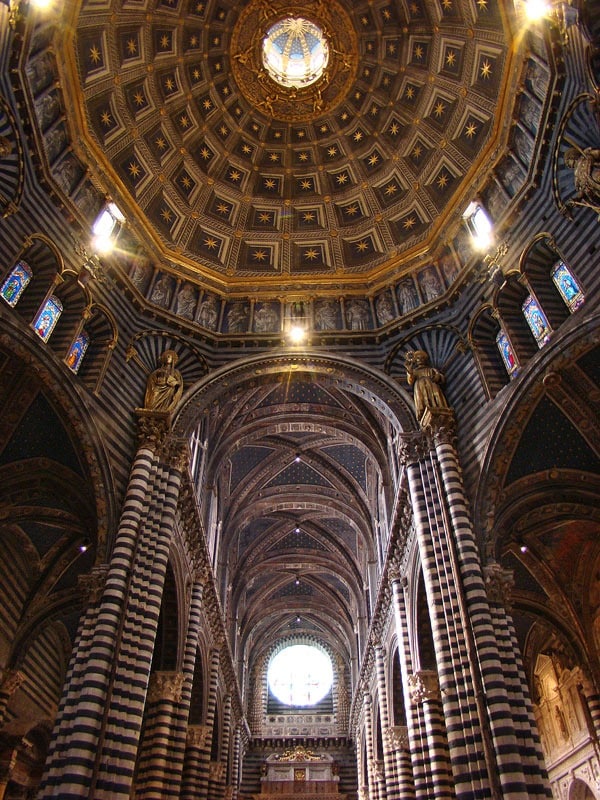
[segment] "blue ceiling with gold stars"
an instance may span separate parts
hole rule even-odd
[[[222,0],[84,0],[71,23],[77,34],[68,40],[71,90],[80,100],[88,165],[165,255],[224,289],[237,289],[251,280],[264,285],[340,286],[379,281],[405,271],[412,254],[438,242],[443,221],[456,223],[456,203],[466,203],[475,172],[488,162],[494,141],[505,134],[495,122],[510,76],[511,42],[499,0],[428,0],[324,3],[314,0],[297,6],[282,0]],[[275,21],[300,9],[306,18],[319,24],[330,41],[330,62],[322,79],[304,89],[281,87],[262,70],[258,53],[263,34]],[[433,278],[443,287],[449,279],[435,264]]]

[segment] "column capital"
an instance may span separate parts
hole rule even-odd
[[[434,700],[441,700],[438,676],[435,671],[420,671],[408,676],[408,687],[411,700],[415,705]]]
[[[154,451],[162,451],[165,447],[168,440],[171,435],[171,416],[169,412],[165,412],[149,411],[145,409],[135,409],[138,420],[138,446],[150,449]]]
[[[109,569],[108,564],[102,564],[92,568],[88,573],[78,576],[78,588],[82,595],[87,601],[88,605],[96,605],[101,599],[104,589]]]
[[[184,681],[184,675],[182,672],[168,671],[166,672],[155,672],[151,674],[148,692],[148,701],[154,703],[163,700],[175,703],[180,702],[182,689]]]
[[[389,726],[383,730],[384,737],[386,738],[390,751],[409,750],[408,726]]]
[[[187,744],[198,748],[202,750],[208,741],[211,734],[211,730],[209,726],[201,725],[188,725],[187,732]]]
[[[423,431],[413,431],[400,434],[398,448],[399,461],[402,465],[407,466],[422,460],[427,456],[430,450],[430,444],[428,436]]]
[[[485,586],[488,599],[491,605],[503,606],[505,610],[510,611],[512,598],[511,597],[512,589],[514,585],[514,574],[512,570],[505,569],[495,562],[494,563],[484,566],[483,570],[485,582]]]
[[[3,670],[0,679],[0,695],[12,696],[27,679],[25,673],[19,670],[7,668]]]
[[[452,409],[446,409],[439,408],[426,410],[420,422],[422,428],[432,439],[435,445],[446,444],[454,446],[456,443],[456,421],[454,413]]]

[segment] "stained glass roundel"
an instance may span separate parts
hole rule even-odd
[[[322,30],[318,25],[302,17],[286,17],[270,27],[263,41],[262,48],[263,64],[273,80],[287,88],[300,88],[311,85],[322,76],[327,65],[329,57],[328,45]]]
[[[328,655],[317,647],[306,645],[291,645],[278,652],[270,661],[267,676],[269,688],[274,696],[281,702],[287,705],[298,706],[308,706],[317,704],[330,691],[333,680],[333,671],[331,661]]]

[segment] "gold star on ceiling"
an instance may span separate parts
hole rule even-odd
[[[197,47],[199,42],[199,40],[198,36],[194,35],[192,35],[189,40],[191,48],[192,47]]]
[[[382,15],[385,21],[389,21],[391,18],[391,14],[389,10],[390,9],[385,9],[382,11]]]
[[[181,184],[183,188],[187,190],[191,188],[192,184],[191,179],[187,176],[182,176],[181,180]]]
[[[424,54],[424,50],[422,46],[420,45],[416,45],[414,49],[414,51],[413,56],[415,60],[420,60],[422,59]]]
[[[388,55],[394,55],[396,52],[396,45],[393,43],[389,43],[387,49]]]
[[[126,44],[127,52],[131,55],[133,55],[137,53],[137,42],[133,39],[129,39]]]
[[[301,139],[305,138],[305,134],[306,135],[304,130],[300,130],[297,132],[297,136],[300,140]]]
[[[406,230],[410,230],[415,226],[416,222],[415,218],[411,216],[411,217],[406,218],[403,223],[403,226]]]
[[[264,262],[267,258],[267,253],[266,251],[261,249],[262,250],[254,250],[252,254],[252,258],[256,261],[260,262]]]
[[[96,64],[100,62],[101,58],[101,54],[98,46],[93,44],[89,51],[89,57],[92,63]]]
[[[480,74],[483,79],[490,79],[492,72],[492,64],[486,58],[481,65]]]
[[[319,251],[314,248],[312,248],[304,252],[304,258],[309,261],[313,261],[317,259],[319,255]]]
[[[223,87],[222,88],[222,93],[224,97],[228,97],[230,93],[231,90],[230,90],[229,86],[225,86]]]
[[[413,87],[411,86],[407,86],[405,91],[405,95],[408,100],[410,100],[414,99],[415,91]]]
[[[200,155],[202,159],[206,161],[206,160],[210,159],[211,155],[211,151],[205,146],[200,149]]]
[[[447,187],[449,178],[447,174],[445,173],[441,173],[438,179],[437,184],[440,189],[443,189]]]
[[[138,90],[134,94],[133,98],[135,105],[139,107],[145,104],[145,98],[142,92]]]
[[[324,134],[328,133],[329,129],[329,126],[325,123],[320,126],[320,133]]]
[[[333,146],[330,146],[327,150],[327,152],[328,156],[332,158],[336,156],[338,152],[337,147]]]
[[[342,173],[335,177],[338,184],[339,185],[345,185],[348,181],[349,179],[347,173]]]
[[[199,69],[197,68],[195,68],[192,73],[193,79],[196,81],[200,80],[201,76],[201,73]]]
[[[369,112],[371,116],[375,116],[378,114],[379,110],[379,109],[376,105],[372,105]]]
[[[206,111],[210,110],[213,106],[212,102],[209,98],[205,98],[202,103],[202,108]]]
[[[475,134],[477,130],[475,124],[471,122],[466,126],[465,130],[465,134],[468,138],[472,138]]]
[[[180,118],[180,124],[183,129],[188,128],[190,124],[190,121],[187,115],[183,114]]]
[[[442,6],[446,11],[451,10],[452,6],[452,0],[442,0]]]
[[[230,210],[230,209],[229,205],[223,202],[221,202],[217,204],[217,212],[220,214],[224,215],[228,215]]]
[[[388,130],[391,135],[394,136],[398,135],[400,131],[400,127],[398,123],[397,122],[393,122],[390,126]]]
[[[414,159],[419,159],[422,153],[422,148],[420,145],[417,145],[413,148],[412,155]]]
[[[167,34],[163,34],[160,39],[159,43],[161,48],[166,49],[170,47],[170,38]]]
[[[374,154],[369,157],[368,162],[369,166],[372,167],[376,166],[379,162],[379,158],[378,154]]]
[[[353,134],[353,138],[356,143],[361,142],[364,136],[363,132],[359,130],[358,130]]]
[[[111,115],[109,111],[103,111],[100,118],[101,122],[104,126],[108,126],[112,123],[112,119]]]
[[[258,216],[259,222],[264,223],[262,224],[267,224],[271,222],[271,214],[268,212],[260,212]]]
[[[304,162],[308,161],[308,153],[304,151],[300,153],[299,152],[298,157],[299,161]]]
[[[235,169],[231,169],[229,172],[229,179],[234,182],[237,182],[241,180],[241,173]]]
[[[206,240],[205,238],[203,242],[203,243],[209,250],[213,250],[217,249],[218,245],[218,241],[213,237],[207,236]]]
[[[312,222],[316,219],[314,212],[304,212],[303,215],[303,221],[306,222]]]
[[[359,212],[359,208],[357,204],[353,204],[353,205],[348,206],[344,209],[345,213],[349,216],[354,216]]]
[[[308,179],[303,179],[300,185],[302,190],[311,190],[312,188],[312,180]]]
[[[369,246],[368,241],[364,239],[356,243],[356,248],[358,253],[363,253],[368,250]]]
[[[169,223],[172,221],[173,215],[170,209],[168,208],[163,208],[160,213],[160,215],[165,222]]]
[[[450,67],[454,67],[456,63],[456,52],[451,50],[449,50],[446,54],[446,65]]]
[[[398,186],[394,183],[390,183],[385,187],[384,192],[387,196],[393,196],[398,190]]]
[[[269,156],[269,160],[274,163],[275,163],[279,162],[280,156],[278,153],[270,153]]]
[[[443,115],[445,111],[445,106],[441,101],[436,104],[434,111],[434,115],[439,118],[439,117],[444,116]]]
[[[228,135],[229,134],[229,130],[226,125],[221,125],[219,128],[219,134],[224,137]]]
[[[276,182],[274,179],[268,178],[264,180],[264,185],[266,189],[270,191],[275,189],[276,187]]]
[[[487,11],[488,0],[477,0],[477,4],[479,8],[480,11]]]
[[[175,86],[175,82],[173,78],[170,77],[165,80],[165,85],[164,83],[165,89],[166,91],[171,92],[174,90]]]
[[[128,168],[129,173],[132,178],[135,179],[139,177],[141,173],[141,168],[138,163],[133,161],[129,163]]]

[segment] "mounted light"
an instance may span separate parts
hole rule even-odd
[[[121,226],[125,221],[125,217],[115,203],[109,202],[102,210],[97,217],[92,227],[92,232],[93,236],[92,243],[95,251],[105,254],[111,252],[114,247]]]
[[[469,205],[463,214],[463,219],[471,233],[473,244],[476,249],[480,251],[488,250],[494,242],[492,221],[484,208],[480,203],[473,201]]]

